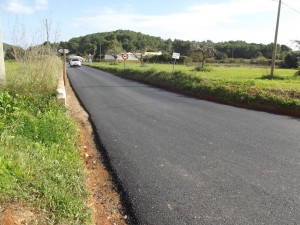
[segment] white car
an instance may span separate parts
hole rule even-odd
[[[81,64],[81,61],[77,58],[74,58],[70,59],[69,63],[70,67],[72,67],[79,66],[80,68]]]

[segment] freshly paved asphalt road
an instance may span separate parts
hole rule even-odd
[[[101,140],[109,155],[111,163],[116,171],[124,189],[128,192],[139,224],[167,225],[186,224],[279,224],[300,224],[300,119],[237,108],[195,99],[116,77],[107,73],[83,66],[79,68],[69,68],[68,73],[73,87],[91,116]]]

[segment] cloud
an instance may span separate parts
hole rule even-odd
[[[273,41],[275,22],[278,4],[278,1],[246,0],[233,0],[217,3],[205,3],[188,6],[179,13],[172,13],[161,15],[156,15],[154,11],[151,15],[145,15],[140,12],[124,11],[121,7],[117,8],[95,8],[87,14],[89,16],[82,16],[73,20],[71,26],[77,27],[77,31],[91,33],[105,31],[111,31],[119,29],[126,29],[143,32],[144,33],[165,38],[189,40],[204,40],[209,39],[213,41],[240,40],[244,40],[250,42],[265,43],[269,43]],[[282,38],[285,42],[289,42],[289,32],[286,31],[288,27],[297,26],[295,20],[287,19],[282,18],[281,30],[285,32],[280,33]],[[287,0],[292,5],[299,4],[297,0]]]
[[[233,0],[227,3],[207,4],[199,4],[188,7],[180,13],[163,15],[149,15],[137,14],[130,12],[118,11],[111,8],[102,8],[92,16],[78,18],[75,23],[77,27],[85,27],[90,25],[94,27],[98,23],[99,27],[124,28],[129,28],[134,27],[138,29],[163,29],[167,31],[173,31],[177,33],[179,27],[185,31],[189,29],[190,30],[209,28],[222,24],[229,23],[238,23],[238,17],[244,15],[249,15],[274,9],[274,4],[266,4],[266,2],[259,0],[245,1],[247,0]]]
[[[48,5],[48,0],[35,0],[34,2],[30,1],[32,3],[30,4],[26,4],[26,1],[20,0],[6,0],[4,3],[0,4],[0,11],[2,11],[14,14],[31,14],[37,11],[46,9]]]
[[[48,0],[36,0],[35,3],[34,8],[37,10],[43,10],[47,9],[48,5]]]

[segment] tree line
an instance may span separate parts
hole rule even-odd
[[[85,57],[89,55],[93,57],[95,60],[99,60],[104,57],[105,54],[116,55],[117,53],[130,52],[142,53],[148,51],[162,51],[164,56],[156,56],[151,59],[145,57],[145,60],[152,61],[166,62],[167,63],[171,61],[170,55],[174,52],[180,53],[182,58],[179,62],[190,61],[198,61],[203,63],[205,54],[200,54],[203,49],[213,48],[214,54],[210,53],[207,58],[212,57],[217,60],[236,59],[259,59],[262,61],[269,63],[272,57],[273,43],[267,44],[248,43],[244,41],[230,41],[215,43],[209,40],[200,42],[194,41],[188,41],[176,39],[173,40],[169,39],[165,40],[159,37],[156,37],[128,30],[115,30],[117,31],[110,32],[96,33],[70,39],[69,41],[59,43],[60,47],[69,49],[71,53]],[[278,49],[277,60],[283,60],[287,57],[293,60],[298,59],[299,55],[295,55],[290,47],[283,45],[278,45],[277,48]]]
[[[195,41],[188,41],[176,39],[173,40],[169,39],[165,40],[159,37],[156,37],[128,30],[118,30],[111,32],[96,33],[70,39],[69,41],[57,43],[58,48],[64,48],[69,49],[71,54],[75,54],[84,57],[93,57],[94,60],[100,60],[106,53],[115,56],[119,53],[128,52],[141,53],[155,51],[162,51],[163,56],[157,56],[151,59],[146,57],[145,60],[151,61],[157,61],[166,63],[170,61],[172,52],[176,52],[181,54],[181,59],[179,62],[184,63],[188,61],[199,62],[203,62],[208,58],[214,58],[215,60],[238,59],[259,59],[268,63],[272,57],[273,43],[267,44],[248,43],[244,41],[228,41],[215,43],[209,40],[199,42]],[[284,61],[287,58],[298,62],[299,54],[294,53],[291,48],[285,45],[277,45],[278,53],[276,59]],[[13,54],[8,54],[6,55],[10,56]]]

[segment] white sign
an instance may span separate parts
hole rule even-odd
[[[59,49],[59,51],[58,49],[59,53],[67,53],[65,54],[69,53],[69,50],[68,49]]]
[[[172,57],[174,59],[179,59],[180,57],[180,53],[177,53],[173,52]]]

